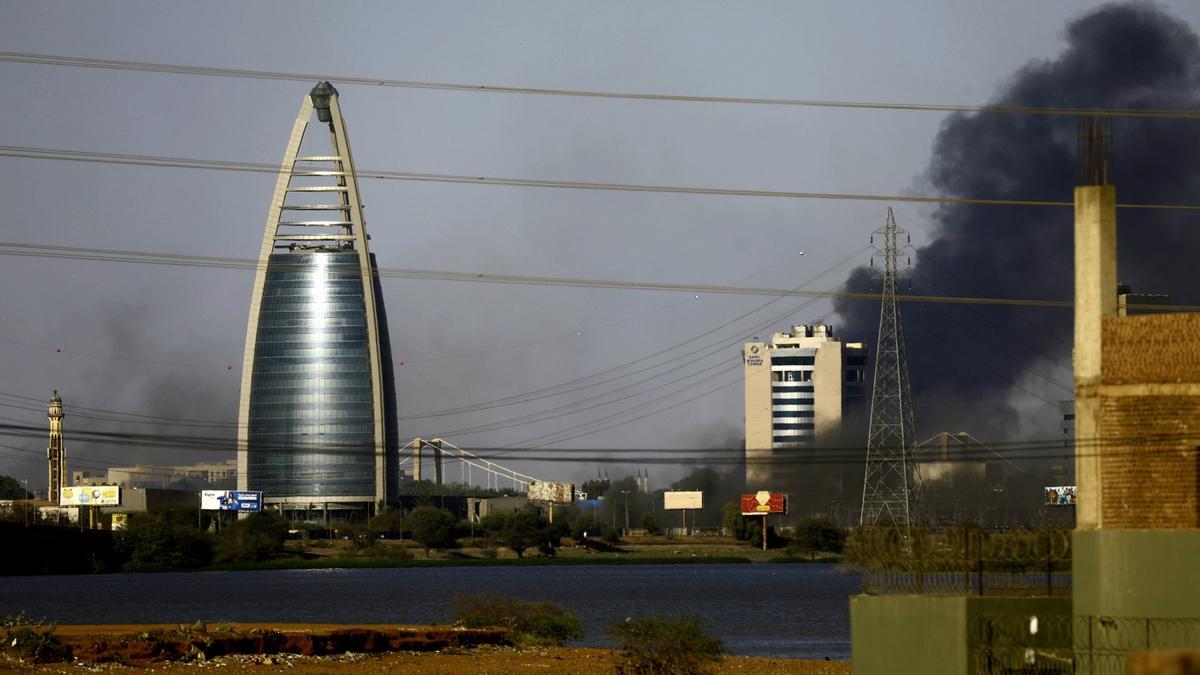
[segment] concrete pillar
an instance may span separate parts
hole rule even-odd
[[[435,484],[439,486],[443,485],[443,464],[442,439],[433,439],[431,443],[434,453]]]
[[[419,437],[413,439],[413,481],[421,481],[421,449],[423,440]]]
[[[1075,273],[1074,352],[1076,436],[1077,529],[1093,529],[1101,527],[1101,487],[1099,433],[1099,390],[1102,355],[1102,317],[1115,315],[1117,311],[1115,186],[1080,186],[1075,188],[1075,215],[1074,248]]]

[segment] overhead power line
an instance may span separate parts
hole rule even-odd
[[[387,170],[358,169],[355,175],[361,179],[373,179],[520,187],[687,194],[847,201],[1039,207],[1073,207],[1072,201],[939,196],[774,190],[598,182],[429,173]],[[277,164],[162,156],[83,151],[33,147],[0,145],[0,157],[157,167],[231,171],[277,174],[281,168]],[[1117,208],[1163,210],[1200,210],[1200,204],[1118,204]]]
[[[878,294],[866,292],[728,286],[685,283],[609,280],[550,276],[516,275],[403,268],[378,268],[379,277],[552,287],[557,286],[719,294],[837,298],[873,301],[878,300]],[[0,255],[177,266],[253,270],[258,268],[258,262],[252,259],[127,250],[61,246],[0,241]],[[902,294],[897,299],[907,302],[916,302],[1061,308],[1073,307],[1072,301],[1058,300]],[[1160,305],[1130,305],[1142,310],[1186,312],[1200,311],[1200,306]]]
[[[1029,115],[1123,117],[1177,119],[1195,119],[1200,117],[1200,111],[1182,109],[1154,109],[948,104],[905,102],[881,102],[816,99],[717,96],[650,93],[459,83],[368,77],[362,76],[288,72],[158,63],[18,52],[0,52],[0,62],[19,63],[199,76],[310,82],[329,79],[339,85],[352,85],[465,92],[603,99],[822,108],[952,113],[956,112]]]

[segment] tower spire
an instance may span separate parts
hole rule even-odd
[[[47,499],[56,505],[59,501],[61,489],[66,486],[66,457],[62,433],[62,421],[64,416],[62,400],[58,392],[54,390],[48,405],[49,433],[49,443],[47,452],[48,462],[48,484]]]
[[[873,233],[883,241],[876,249],[883,261],[880,322],[877,343],[862,506],[860,525],[891,525],[907,529],[912,523],[914,506],[920,483],[919,472],[913,456],[915,441],[914,417],[902,326],[897,300],[897,260],[901,248],[897,243],[900,236],[905,236],[907,245],[907,232],[897,226],[892,209],[888,208],[885,225]]]

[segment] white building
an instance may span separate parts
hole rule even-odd
[[[776,476],[774,464],[778,450],[810,446],[840,436],[844,410],[863,405],[867,351],[864,344],[842,342],[834,337],[831,325],[795,325],[790,332],[774,334],[769,342],[750,341],[744,344],[746,477],[748,487],[770,489]]]

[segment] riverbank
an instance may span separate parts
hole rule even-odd
[[[116,626],[62,626],[56,635],[76,651],[76,661],[35,665],[12,660],[0,661],[0,672],[45,673],[103,672],[110,673],[193,673],[199,670],[218,669],[223,673],[267,673],[283,669],[300,674],[320,673],[475,674],[517,675],[527,673],[583,674],[613,672],[619,657],[614,650],[589,648],[517,648],[497,643],[504,631],[467,631],[450,627],[305,624],[229,624],[213,626],[120,625]],[[717,673],[844,675],[851,672],[850,662],[839,661],[728,656],[715,668]],[[223,649],[237,649],[241,652],[210,655],[204,649],[216,653]]]
[[[569,545],[558,548],[551,556],[532,551],[520,556],[509,550],[468,546],[445,550],[426,550],[412,541],[380,540],[362,548],[349,541],[296,542],[290,549],[293,555],[260,562],[228,563],[208,566],[202,571],[222,571],[434,567],[485,566],[606,565],[727,564],[772,563],[840,563],[842,558],[829,554],[810,556],[794,556],[781,549],[762,550],[732,538],[721,537],[683,539],[645,536],[632,537],[617,543],[604,543],[590,546]]]

